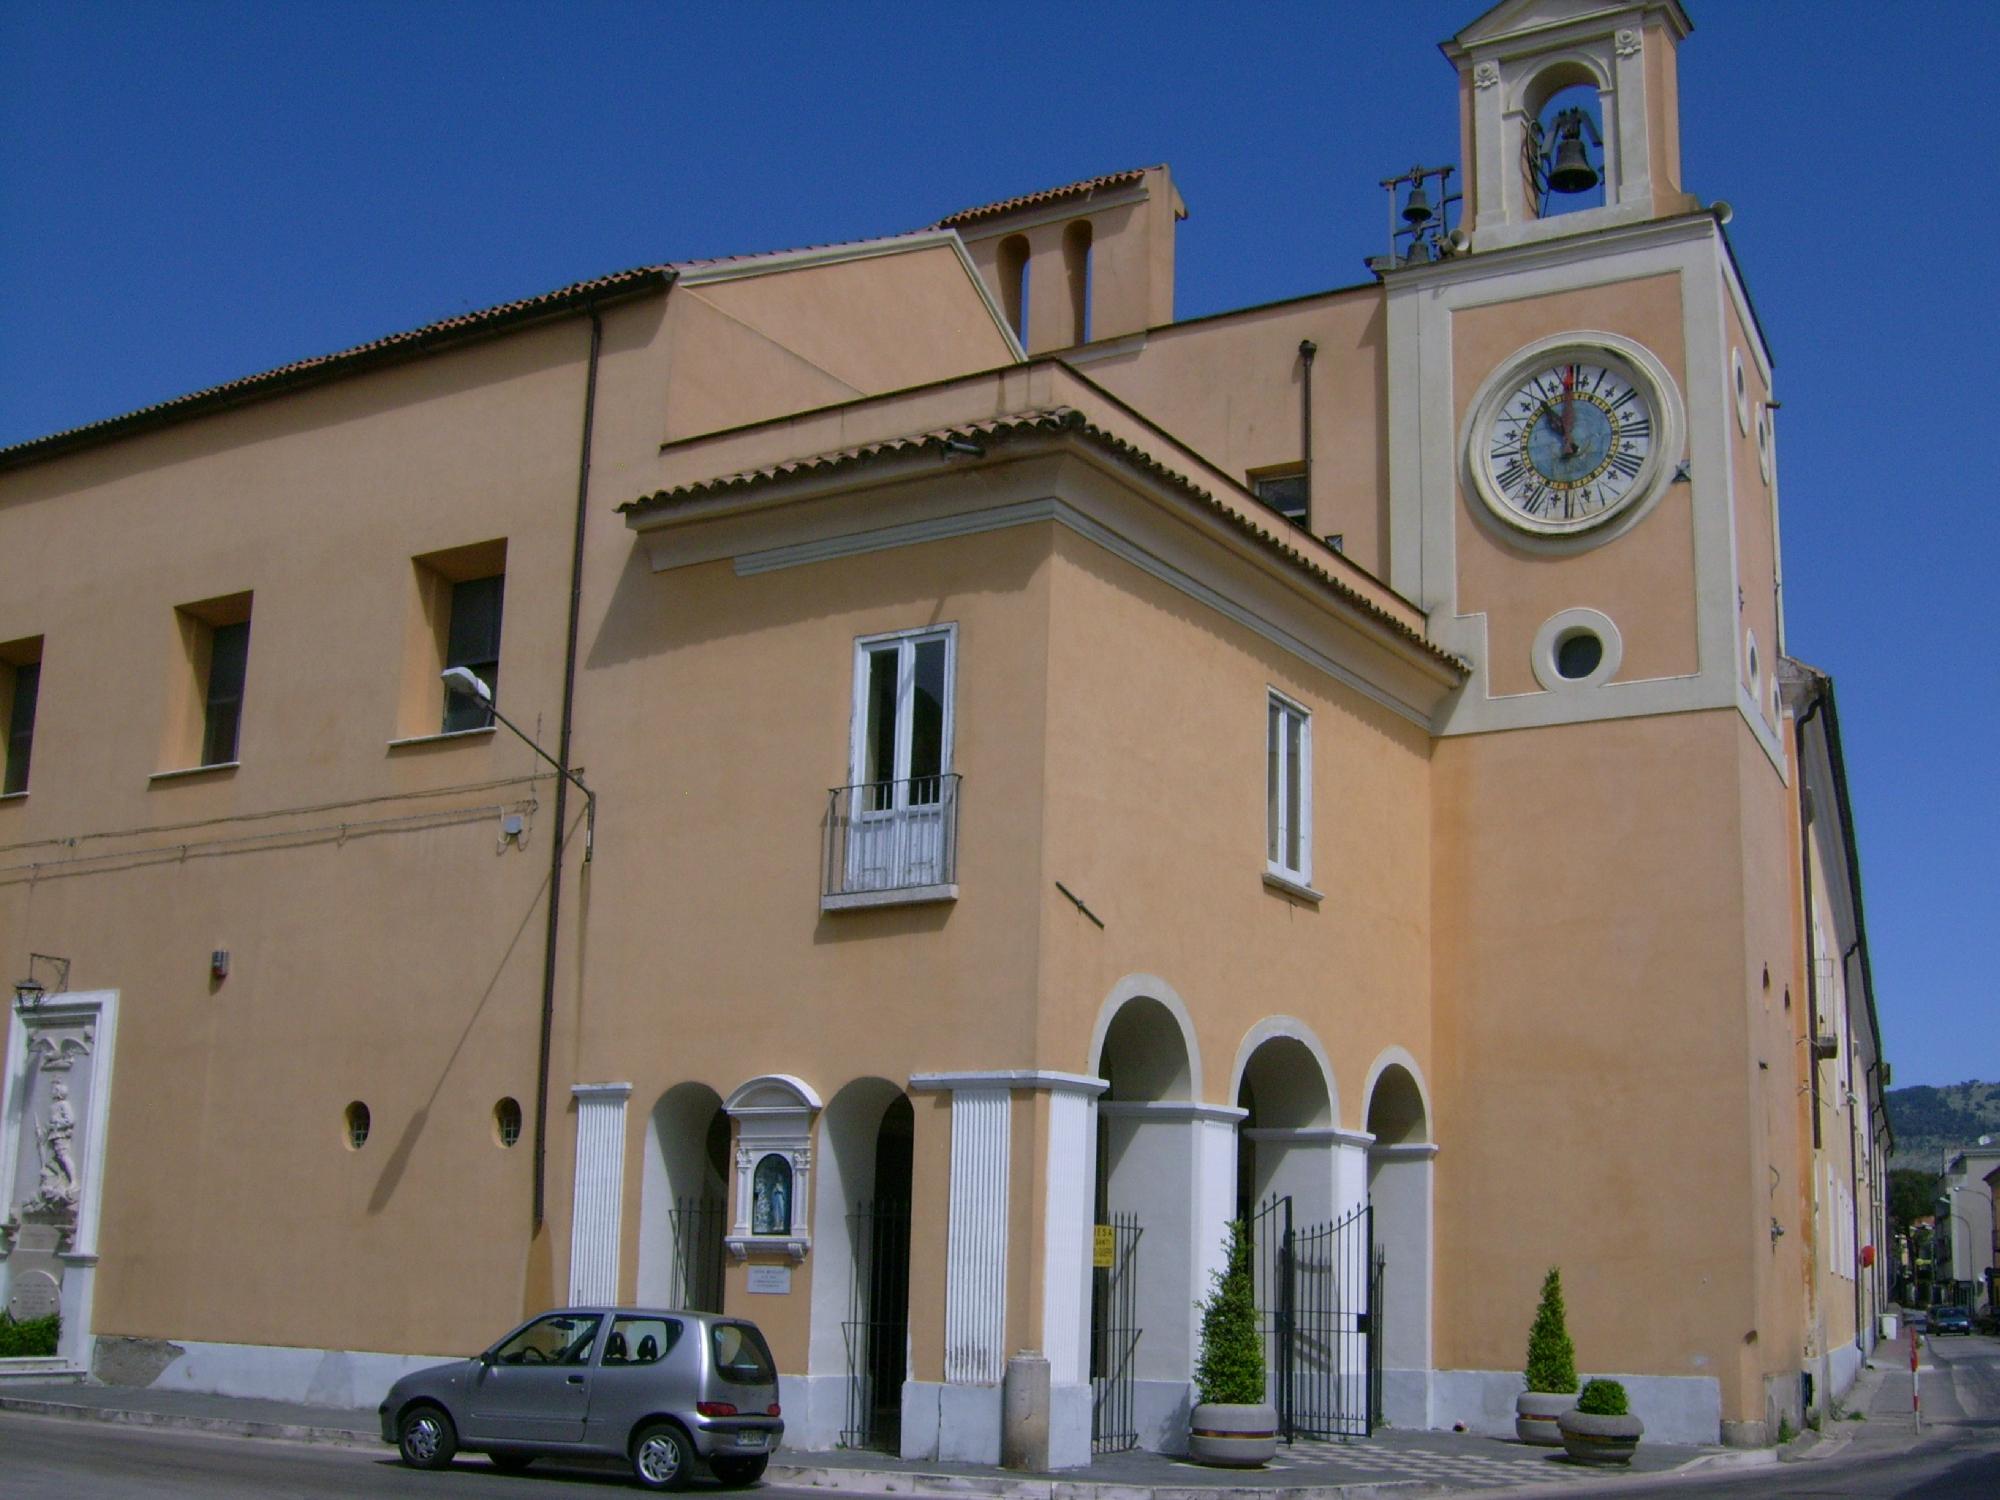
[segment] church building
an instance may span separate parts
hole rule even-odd
[[[1509,1432],[1539,1285],[1559,1265],[1580,1368],[1621,1379],[1655,1440],[1760,1444],[1828,1409],[1866,1358],[1885,1302],[1886,1086],[1832,679],[1786,636],[1772,354],[1727,239],[1728,209],[1683,185],[1676,75],[1692,22],[1679,0],[1503,0],[1443,44],[1460,108],[1460,162],[1390,183],[1396,231],[1358,284],[1185,322],[1174,318],[1174,234],[1189,210],[1165,165],[1109,172],[852,245],[636,267],[0,450],[0,947],[14,991],[0,1090],[0,1296],[17,1319],[61,1310],[61,1350],[24,1371],[373,1407],[393,1377],[573,1303],[707,1308],[755,1318],[779,1362],[788,1445],[997,1462],[1008,1383],[1034,1378],[1052,1468],[1186,1443],[1198,1312],[1234,1219],[1251,1224],[1275,1401],[1292,1434],[1361,1438],[1380,1424]]]

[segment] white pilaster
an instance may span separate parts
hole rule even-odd
[[[573,1085],[577,1109],[577,1134],[570,1262],[569,1303],[573,1305],[616,1302],[619,1298],[619,1250],[622,1210],[624,1124],[631,1087],[628,1082]]]
[[[1091,1457],[1091,1396],[1089,1362],[1095,1175],[1096,1094],[1105,1086],[1095,1079],[1088,1084],[1058,1087],[1051,1091],[1044,1219],[1042,1349],[1050,1364],[1050,1466],[1057,1468],[1087,1466]]]
[[[1004,1087],[966,1087],[953,1090],[945,1325],[945,1377],[947,1384],[999,1384],[1006,1370],[1004,1348],[1010,1155],[1010,1092]]]

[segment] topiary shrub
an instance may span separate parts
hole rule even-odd
[[[1228,1227],[1225,1268],[1212,1274],[1213,1287],[1201,1308],[1200,1349],[1194,1376],[1201,1404],[1263,1404],[1267,1398],[1265,1356],[1257,1319],[1251,1264],[1251,1243],[1247,1225],[1235,1220]]]
[[[1545,1277],[1535,1318],[1530,1331],[1524,1375],[1527,1391],[1568,1395],[1578,1390],[1573,1344],[1567,1332],[1559,1268],[1551,1267]]]
[[[1629,1414],[1626,1390],[1619,1381],[1594,1377],[1584,1385],[1575,1409],[1582,1414],[1604,1416],[1623,1416]]]
[[[17,1323],[8,1313],[0,1310],[0,1358],[49,1357],[58,1353],[60,1333],[60,1314],[54,1314]]]

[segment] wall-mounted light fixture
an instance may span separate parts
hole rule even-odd
[[[36,974],[37,966],[43,966],[51,972],[54,982],[53,993],[60,994],[66,991],[71,961],[66,957],[30,952],[27,977],[15,982],[14,989],[17,1003],[25,1007],[38,1006],[50,991],[48,985]]]
[[[455,666],[444,670],[441,675],[447,691],[469,696],[482,705],[505,727],[579,790],[586,799],[586,826],[583,860],[588,864],[593,857],[596,796],[575,772],[565,767],[522,730],[498,711],[490,686],[467,667]],[[556,837],[560,842],[562,835],[559,829]]]

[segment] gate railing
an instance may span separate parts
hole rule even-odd
[[[1122,1452],[1138,1446],[1135,1410],[1136,1349],[1142,1331],[1137,1324],[1136,1248],[1143,1231],[1134,1213],[1111,1215],[1112,1265],[1093,1268],[1091,1341],[1092,1453]]]
[[[1364,1204],[1340,1220],[1300,1229],[1293,1224],[1290,1197],[1270,1199],[1251,1219],[1258,1314],[1265,1341],[1271,1401],[1278,1413],[1281,1434],[1290,1442],[1300,1437],[1365,1437],[1379,1421],[1381,1344],[1375,1311],[1380,1304],[1382,1264],[1373,1252],[1371,1209]]]
[[[723,1312],[724,1206],[720,1200],[706,1197],[678,1197],[670,1214],[674,1253],[674,1305],[687,1311]]]
[[[897,1201],[858,1202],[849,1220],[853,1258],[848,1319],[842,1324],[848,1363],[846,1418],[840,1440],[845,1447],[899,1451],[902,1389],[905,1380],[908,1334],[909,1204]]]

